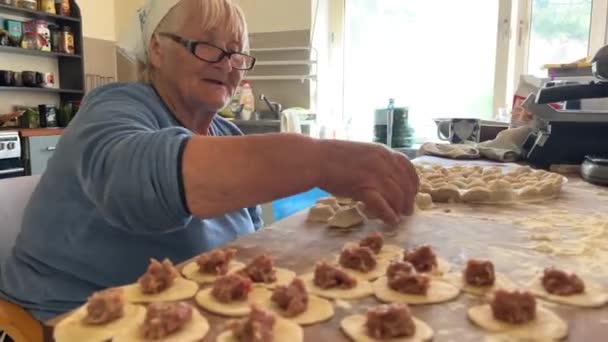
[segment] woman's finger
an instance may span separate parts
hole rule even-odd
[[[399,217],[383,197],[377,191],[372,189],[368,189],[363,192],[362,199],[366,206],[368,206],[371,211],[379,216],[380,219],[388,225],[393,226],[398,225]]]

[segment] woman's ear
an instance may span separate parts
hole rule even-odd
[[[160,67],[162,63],[162,53],[161,42],[160,42],[157,34],[153,34],[151,40],[150,39],[150,44],[148,49],[149,61],[152,67],[156,68],[160,68]]]

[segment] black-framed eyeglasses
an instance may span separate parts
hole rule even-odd
[[[238,52],[230,52],[223,49],[212,44],[205,42],[187,39],[171,33],[159,33],[159,35],[169,38],[182,45],[197,58],[208,63],[217,63],[221,61],[227,56],[232,68],[239,70],[250,70],[255,66],[256,58],[246,54]]]

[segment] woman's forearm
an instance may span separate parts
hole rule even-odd
[[[193,215],[203,218],[211,218],[228,212],[266,202],[295,193],[306,191],[320,183],[321,179],[322,142],[305,136],[292,134],[269,134],[232,137],[193,136],[187,143],[182,162],[183,179],[187,205]]]

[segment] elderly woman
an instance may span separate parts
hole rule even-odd
[[[256,205],[316,187],[363,201],[388,224],[395,224],[401,214],[411,214],[418,183],[416,173],[406,158],[379,145],[315,139],[293,134],[276,134],[245,136],[233,125],[216,115],[229,101],[246,72],[254,66],[256,60],[247,54],[248,35],[242,11],[230,0],[149,0],[139,13],[138,38],[133,50],[143,67],[142,82],[105,86],[90,93],[85,99],[78,115],[66,130],[26,210],[21,232],[9,258],[2,267],[0,278],[0,295],[26,308],[38,319],[47,319],[82,304],[93,291],[132,282],[144,271],[151,257],[179,262],[261,228],[260,212]]]

